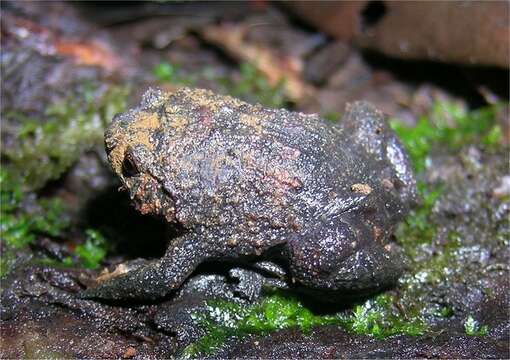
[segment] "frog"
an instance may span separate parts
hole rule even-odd
[[[347,104],[344,114],[338,121],[325,120],[319,115],[265,107],[203,89],[181,88],[171,92],[151,88],[145,92],[140,105],[115,116],[105,131],[105,147],[109,163],[139,212],[153,215],[180,229],[179,236],[172,238],[164,255],[160,259],[132,261],[120,264],[114,271],[101,274],[95,284],[84,291],[86,296],[114,300],[122,299],[153,300],[164,298],[179,288],[203,262],[228,262],[245,264],[272,261],[283,269],[288,286],[322,298],[337,296],[365,296],[393,285],[402,273],[404,261],[393,239],[395,228],[417,201],[416,182],[409,159],[401,143],[388,124],[386,115],[367,102],[359,101]]]

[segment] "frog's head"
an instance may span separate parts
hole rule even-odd
[[[153,90],[146,93],[140,107],[115,116],[105,132],[105,146],[110,165],[123,184],[122,188],[128,191],[132,200],[139,211],[144,214],[150,214],[163,216],[169,221],[175,221],[175,203],[170,194],[165,191],[158,178],[157,173],[158,166],[156,156],[158,144],[161,138],[160,121],[157,114],[153,109],[156,102],[162,100],[158,91]]]

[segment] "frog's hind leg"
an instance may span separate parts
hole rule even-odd
[[[347,297],[358,294],[362,295],[371,293],[394,283],[397,279],[401,272],[399,259],[391,248],[374,239],[366,228],[361,225],[355,228],[342,221],[332,221],[322,222],[297,238],[290,239],[287,244],[290,268],[293,283],[309,292],[343,294]]]
[[[180,286],[185,280],[205,258],[207,254],[200,250],[201,244],[197,239],[198,235],[190,233],[176,239],[170,245],[164,256],[160,259],[155,261],[135,261],[119,265],[113,272],[97,277],[98,285],[87,289],[80,296],[87,298],[98,298],[112,300],[128,299],[143,300],[155,300],[163,297]]]

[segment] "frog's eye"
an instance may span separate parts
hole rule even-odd
[[[125,156],[125,157],[122,164],[122,172],[125,177],[131,177],[136,175],[140,173],[140,171],[135,159],[134,158],[130,152],[128,152]]]

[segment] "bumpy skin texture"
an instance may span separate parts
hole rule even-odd
[[[115,117],[105,134],[106,147],[110,163],[139,211],[160,216],[183,227],[185,233],[171,242],[164,257],[159,260],[132,267],[126,265],[95,287],[87,290],[87,296],[115,299],[129,298],[152,299],[161,297],[180,286],[200,262],[211,260],[255,261],[270,256],[286,263],[291,284],[313,293],[366,294],[394,283],[401,272],[401,260],[388,240],[397,222],[405,216],[416,197],[415,183],[407,157],[393,132],[388,128],[383,114],[364,101],[348,105],[343,119],[337,123],[326,122],[318,116],[266,108],[198,89],[182,89],[172,94],[154,90],[147,91],[139,107]]]

